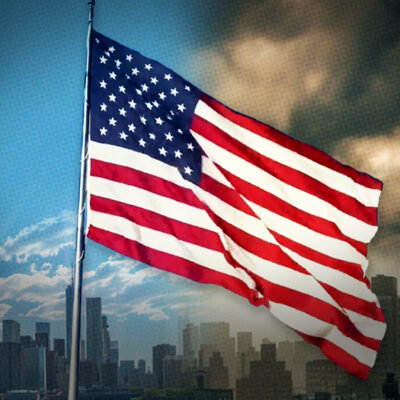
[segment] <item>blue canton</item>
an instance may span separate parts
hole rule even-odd
[[[91,123],[90,134],[91,140],[119,146],[143,153],[176,167],[185,179],[198,183],[201,176],[201,149],[189,132],[195,107],[201,94],[200,90],[166,67],[94,31],[92,35],[92,48],[90,85],[90,97]]]

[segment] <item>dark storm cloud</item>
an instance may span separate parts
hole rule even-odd
[[[234,1],[225,0],[211,3],[201,11],[210,28],[207,35],[198,38],[199,42],[207,45],[207,53],[213,42],[219,77],[212,78],[217,84],[217,92],[229,105],[275,126],[294,136],[326,149],[334,141],[350,135],[368,135],[388,131],[399,123],[400,95],[396,82],[400,82],[400,3],[395,1],[370,0],[360,1],[312,1],[308,0],[272,1]]]

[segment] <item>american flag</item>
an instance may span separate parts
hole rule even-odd
[[[256,306],[263,305],[306,340],[318,346],[326,356],[356,376],[365,379],[374,363],[386,326],[382,311],[365,275],[367,264],[367,244],[377,231],[377,209],[382,182],[339,163],[326,154],[253,119],[233,111],[207,95],[166,67],[98,33],[93,31],[90,79],[89,201],[88,237],[116,251],[145,263],[199,282],[216,284],[246,298]]]

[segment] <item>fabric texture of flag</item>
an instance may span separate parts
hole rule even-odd
[[[367,244],[377,231],[377,210],[382,182],[339,163],[326,154],[253,119],[233,111],[207,95],[166,67],[98,33],[93,31],[90,82],[90,125],[88,190],[89,194],[88,237],[116,251],[152,266],[184,276],[198,282],[216,284],[246,298],[255,306],[264,305],[280,320],[292,328],[307,341],[318,346],[327,357],[360,378],[365,379],[374,363],[386,326],[382,311],[365,275],[367,264]]]

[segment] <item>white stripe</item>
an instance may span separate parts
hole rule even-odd
[[[262,278],[274,284],[282,286],[313,297],[333,306],[341,311],[340,307],[315,279],[314,277],[264,259],[257,256],[249,252],[235,243],[234,241],[227,236],[224,236],[231,254],[235,259],[238,262]]]
[[[270,229],[296,242],[334,258],[363,265],[366,269],[368,262],[364,255],[360,253],[348,243],[339,239],[327,236],[313,230],[305,226],[283,217],[264,208],[254,203],[247,201],[252,209]]]
[[[234,174],[241,179],[250,183],[270,193],[291,204],[301,210],[320,217],[335,223],[344,234],[359,241],[369,242],[377,231],[377,227],[368,224],[354,217],[347,214],[328,203],[308,193],[294,187],[283,182],[259,168],[216,145],[195,132],[191,131],[202,148],[210,159],[220,166]]]
[[[369,302],[376,302],[376,295],[367,287],[365,283],[347,274],[335,269],[318,263],[301,256],[293,251],[285,247],[285,252],[295,261],[302,266],[319,281],[330,285],[341,291]]]
[[[171,235],[136,224],[121,217],[97,212],[92,210],[90,225],[116,234],[121,235],[130,240],[138,242],[147,247],[174,255],[193,262],[200,265],[242,280],[249,288],[254,289],[256,284],[245,274],[238,270],[228,263],[222,253],[178,239]]]
[[[368,188],[355,182],[349,177],[316,162],[291,150],[258,135],[232,122],[218,113],[201,100],[196,104],[195,114],[209,121],[229,135],[255,151],[277,162],[282,163],[307,175],[315,179],[332,188],[355,198],[366,206],[377,207],[381,190]]]
[[[89,154],[90,158],[127,167],[157,176],[164,179],[186,188],[190,188],[191,186],[190,182],[182,178],[177,168],[160,161],[144,154],[117,146],[90,141],[89,146]]]
[[[92,189],[91,194],[117,201],[123,200],[124,203],[146,209],[190,225],[214,231],[215,229],[213,223],[205,210],[156,194],[143,189],[98,177],[90,177]]]
[[[378,340],[382,340],[384,336],[386,329],[386,323],[377,321],[362,315],[351,310],[345,309],[346,313],[357,327],[365,336]]]
[[[342,334],[335,325],[332,325],[289,306],[273,302],[270,302],[270,310],[275,316],[290,327],[308,335],[323,338],[338,346],[364,364],[368,366],[372,367],[375,361],[377,353],[373,350]]]

